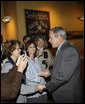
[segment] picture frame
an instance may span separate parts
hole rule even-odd
[[[67,31],[67,40],[74,39],[82,39],[84,36],[84,31]]]
[[[26,34],[29,35],[33,35],[35,37],[40,34],[41,35],[43,35],[48,41],[49,35],[50,24],[49,17],[49,12],[47,11],[33,10],[25,9],[25,13],[26,25]]]

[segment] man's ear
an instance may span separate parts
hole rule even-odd
[[[61,39],[63,37],[60,35],[58,35],[58,38]]]

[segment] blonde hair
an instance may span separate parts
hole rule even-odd
[[[35,44],[38,45],[38,41],[39,39],[43,39],[44,41],[44,48],[47,48],[48,46],[47,42],[44,36],[40,35],[38,36],[37,36],[35,40]]]

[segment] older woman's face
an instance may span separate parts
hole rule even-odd
[[[12,53],[12,55],[16,57],[17,58],[20,56],[21,50],[18,44],[16,44],[16,48]]]
[[[43,39],[40,38],[38,41],[38,47],[42,48],[43,46],[44,48],[44,44],[45,44]]]

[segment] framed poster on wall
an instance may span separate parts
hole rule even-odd
[[[67,38],[68,40],[73,39],[80,39],[84,38],[84,31],[67,31]]]
[[[46,38],[47,39],[48,39],[50,26],[49,19],[49,12],[45,11],[31,10],[25,9],[25,13],[26,25],[26,31],[27,35],[34,35],[35,36],[41,34],[45,36]]]

